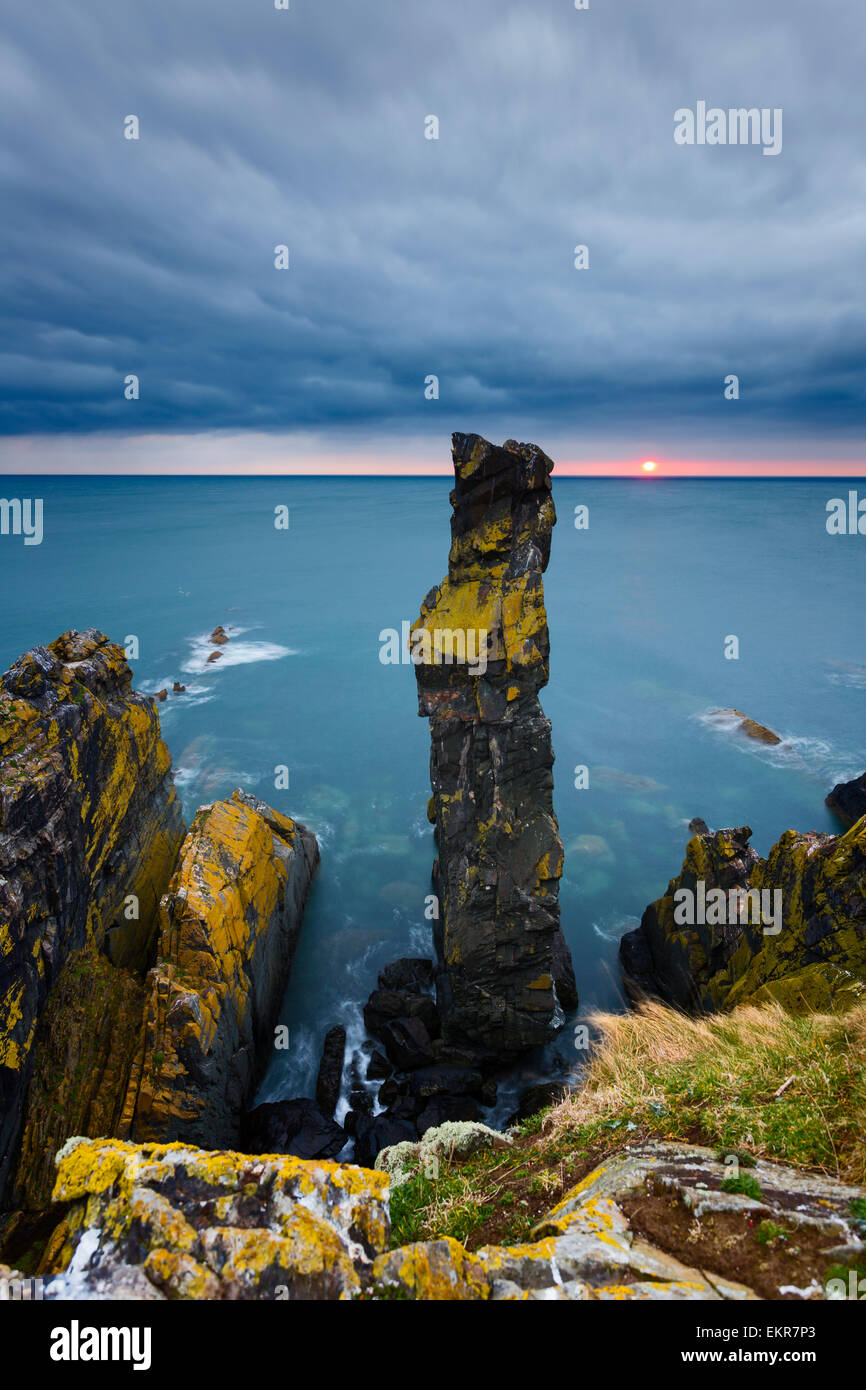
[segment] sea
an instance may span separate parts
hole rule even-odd
[[[137,639],[133,684],[143,692],[170,691],[159,713],[185,815],[240,786],[312,827],[322,854],[282,1012],[290,1045],[276,1051],[258,1094],[261,1101],[312,1094],[324,1032],[341,1022],[361,1069],[366,1050],[361,1009],[383,966],[400,955],[431,954],[431,922],[424,916],[435,846],[425,810],[429,794],[429,730],[418,714],[413,666],[382,663],[384,633],[416,618],[422,598],[445,574],[450,537],[449,478],[179,477],[5,477],[3,494],[43,499],[43,543],[25,547],[22,536],[0,536],[0,667],[69,628],[98,627],[123,644]],[[839,829],[823,798],[833,785],[866,769],[865,536],[828,534],[827,503],[848,496],[852,480],[555,478],[558,519],[545,586],[551,641],[550,680],[541,700],[554,729],[556,810],[566,853],[560,900],[582,1002],[552,1047],[530,1058],[506,1090],[562,1074],[575,1064],[575,1025],[594,1011],[623,1009],[617,944],[680,868],[693,816],[715,827],[747,825],[761,854],[787,829]],[[744,737],[731,707],[772,728],[782,741],[773,747]],[[209,664],[209,633],[220,623],[230,636],[219,661]]]

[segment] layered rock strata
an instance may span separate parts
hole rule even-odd
[[[230,798],[199,809],[183,845],[179,863],[160,908],[159,960],[147,977],[143,1042],[117,1135],[142,1140],[178,1140],[210,1146],[238,1144],[242,1113],[251,1100],[274,1041],[274,1030],[300,930],[304,906],[319,858],[315,837],[307,828],[237,789]]]
[[[549,1040],[576,997],[570,958],[561,933],[557,896],[564,855],[553,807],[551,730],[537,695],[548,679],[549,642],[542,577],[548,562],[555,515],[550,478],[553,462],[536,446],[508,441],[500,448],[474,435],[453,435],[455,479],[448,576],[426,596],[410,638],[418,685],[420,715],[430,718],[432,798],[427,812],[435,825],[438,854],[433,876],[440,909],[434,932],[439,962],[437,992],[444,1041],[480,1058],[502,1059]]]
[[[621,959],[632,993],[653,995],[688,1011],[709,1012],[773,998],[792,1011],[834,1008],[856,1000],[866,989],[866,822],[864,818],[843,835],[786,831],[764,860],[750,847],[750,827],[711,832],[704,827],[689,842],[680,875],[669,883],[666,893],[645,910],[639,929],[622,937]],[[709,895],[720,889],[725,897],[722,922],[707,907]],[[741,895],[751,892],[761,895],[750,903]],[[685,921],[693,902],[692,922]]]
[[[15,1158],[38,1023],[50,993],[71,954],[93,948],[119,967],[140,971],[151,959],[159,900],[169,880],[185,830],[171,775],[170,759],[151,698],[134,692],[123,649],[95,630],[67,632],[50,645],[29,650],[0,679],[0,1196],[4,1190]]]

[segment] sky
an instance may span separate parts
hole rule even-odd
[[[565,473],[633,473],[653,459],[657,475],[684,473],[866,475],[866,149],[866,11],[857,0],[593,0],[581,11],[569,0],[295,0],[279,11],[271,0],[5,0],[0,56],[0,460],[2,472],[449,472],[452,430],[538,442]],[[775,111],[782,148],[766,155],[763,144],[677,143],[677,113],[700,107]],[[575,268],[575,247],[586,246],[588,266]],[[288,248],[288,269],[275,265],[279,246]]]

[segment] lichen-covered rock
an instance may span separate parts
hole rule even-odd
[[[179,864],[160,908],[159,963],[148,973],[143,1050],[133,1074],[124,1115],[116,1133],[139,1141],[180,1139],[205,1146],[238,1144],[242,1111],[250,1101],[267,1057],[301,926],[303,908],[319,857],[315,837],[304,827],[238,790],[230,798],[200,809],[183,844]]]
[[[475,435],[453,435],[455,484],[448,576],[426,596],[410,637],[419,690],[419,712],[430,719],[432,797],[428,812],[434,820],[438,853],[433,879],[441,908],[435,926],[438,961],[437,993],[446,1043],[474,1049],[479,1058],[503,1058],[549,1040],[562,1018],[555,987],[557,970],[571,1004],[574,985],[559,923],[558,891],[564,855],[554,810],[550,727],[537,696],[548,679],[549,642],[542,577],[548,561],[555,514],[550,481],[553,464],[538,447],[509,441],[499,448]]]
[[[495,1147],[506,1148],[513,1142],[508,1136],[480,1123],[472,1121],[448,1121],[438,1126],[427,1130],[419,1143],[405,1141],[381,1150],[376,1158],[374,1168],[390,1175],[392,1186],[397,1186],[406,1181],[419,1171],[429,1171],[433,1159],[463,1159],[480,1149]]]
[[[749,846],[749,827],[700,833],[690,839],[680,876],[671,881],[665,894],[645,910],[639,929],[622,937],[621,960],[633,993],[654,995],[685,1010],[707,1012],[728,1009],[748,1000],[775,997],[797,1011],[838,1006],[857,999],[866,980],[866,818],[841,836],[788,830],[763,860]],[[702,883],[705,895],[719,888],[730,898],[731,891],[765,893],[767,905],[781,904],[780,923],[757,920],[758,912],[751,907],[725,911],[726,921],[683,923],[677,921],[675,895],[685,889],[698,896]]]
[[[171,874],[185,829],[171,776],[170,761],[152,699],[133,691],[124,651],[99,631],[67,632],[47,647],[36,647],[18,660],[0,680],[0,1195],[5,1188],[17,1146],[38,1021],[51,990],[71,953],[90,947],[103,950],[116,965],[139,970],[147,963],[153,942],[158,903]]]
[[[399,1290],[406,1298],[418,1301],[476,1301],[489,1297],[489,1283],[481,1262],[453,1238],[443,1236],[440,1240],[416,1243],[378,1257],[373,1266],[374,1289]]]
[[[355,1167],[274,1156],[256,1158],[228,1151],[206,1152],[177,1143],[132,1145],[119,1141],[70,1140],[59,1155],[54,1201],[68,1206],[43,1258],[44,1294],[47,1299],[106,1298],[147,1298],[248,1300],[347,1299],[357,1294],[371,1274],[373,1260],[384,1252],[388,1243],[387,1177]]]
[[[34,1048],[33,1074],[26,1098],[20,1153],[13,1193],[14,1202],[32,1211],[48,1206],[55,1179],[55,1155],[71,1134],[99,1137],[114,1134],[121,1121],[132,1069],[140,1046],[145,993],[140,981],[92,947],[72,954],[64,964],[39,1023]]]

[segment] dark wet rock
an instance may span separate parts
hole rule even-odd
[[[435,1060],[428,1031],[421,1020],[417,1018],[402,1018],[386,1024],[382,1030],[381,1035],[388,1055],[399,1070],[409,1071],[432,1064]]]
[[[383,1079],[393,1074],[394,1066],[383,1052],[376,1050],[372,1054],[369,1060],[366,1071],[366,1080],[372,1080]]]
[[[374,1100],[371,1092],[363,1087],[354,1087],[349,1094],[349,1104],[352,1110],[358,1113],[365,1113],[372,1114],[374,1107]]]
[[[455,1096],[439,1095],[430,1099],[416,1119],[416,1128],[418,1137],[422,1137],[430,1129],[436,1128],[447,1121],[478,1121],[480,1114],[478,1107],[470,1096]]]
[[[394,1119],[385,1114],[374,1117],[359,1116],[356,1123],[355,1140],[355,1162],[365,1167],[372,1167],[376,1157],[381,1150],[404,1141],[416,1142],[417,1136],[415,1125],[409,1121]]]
[[[410,1078],[409,1084],[411,1092],[420,1097],[429,1098],[442,1095],[479,1095],[483,1085],[483,1078],[477,1071],[440,1064],[415,1071]]]
[[[346,1143],[346,1132],[335,1121],[323,1113],[315,1101],[306,1097],[259,1105],[246,1115],[243,1128],[244,1151],[253,1154],[289,1154],[306,1159],[321,1158],[334,1159]]]
[[[558,1001],[563,1009],[570,1012],[577,1008],[579,999],[571,953],[560,929],[554,936],[552,948],[552,973]]]
[[[484,1107],[489,1108],[495,1105],[497,1100],[498,1090],[497,1082],[492,1078],[486,1078],[483,1083],[479,1095],[480,1102]]]
[[[471,1049],[478,1059],[507,1059],[532,1046],[549,1042],[561,1022],[554,985],[557,974],[568,997],[573,998],[564,963],[568,950],[561,938],[558,896],[564,854],[552,802],[553,781],[550,725],[540,708],[538,693],[548,680],[549,642],[542,577],[548,561],[555,514],[549,479],[553,464],[538,447],[509,441],[499,448],[475,435],[453,435],[455,483],[448,576],[426,596],[411,639],[419,694],[419,714],[430,718],[432,806],[439,856],[434,869],[434,887],[441,909],[434,927],[438,959],[437,996],[446,1042]]]
[[[388,1109],[388,1114],[395,1119],[414,1121],[423,1108],[426,1102],[413,1095],[399,1095]]]
[[[346,1029],[341,1026],[334,1026],[325,1036],[316,1087],[316,1100],[324,1114],[333,1116],[340,1094],[344,1062],[346,1038]]]
[[[519,1095],[517,1110],[510,1120],[510,1124],[522,1122],[532,1117],[542,1110],[559,1103],[566,1092],[566,1087],[560,1082],[546,1082],[534,1085],[523,1090]]]
[[[826,798],[826,804],[847,824],[852,825],[866,814],[866,772],[861,776],[851,781],[837,784]]]
[[[414,993],[419,993],[432,986],[434,977],[434,963],[427,958],[407,957],[398,959],[385,967],[378,977],[378,982],[380,990],[408,990]]]
[[[392,1076],[385,1080],[379,1089],[377,1098],[379,1103],[383,1108],[388,1109],[397,1101],[401,1094],[401,1087],[395,1078]]]
[[[369,1032],[375,1036],[381,1037],[384,1026],[397,1018],[417,1018],[421,1020],[431,1038],[439,1034],[439,1019],[436,1003],[430,996],[407,990],[380,990],[372,992],[364,1009],[364,1022]]]

